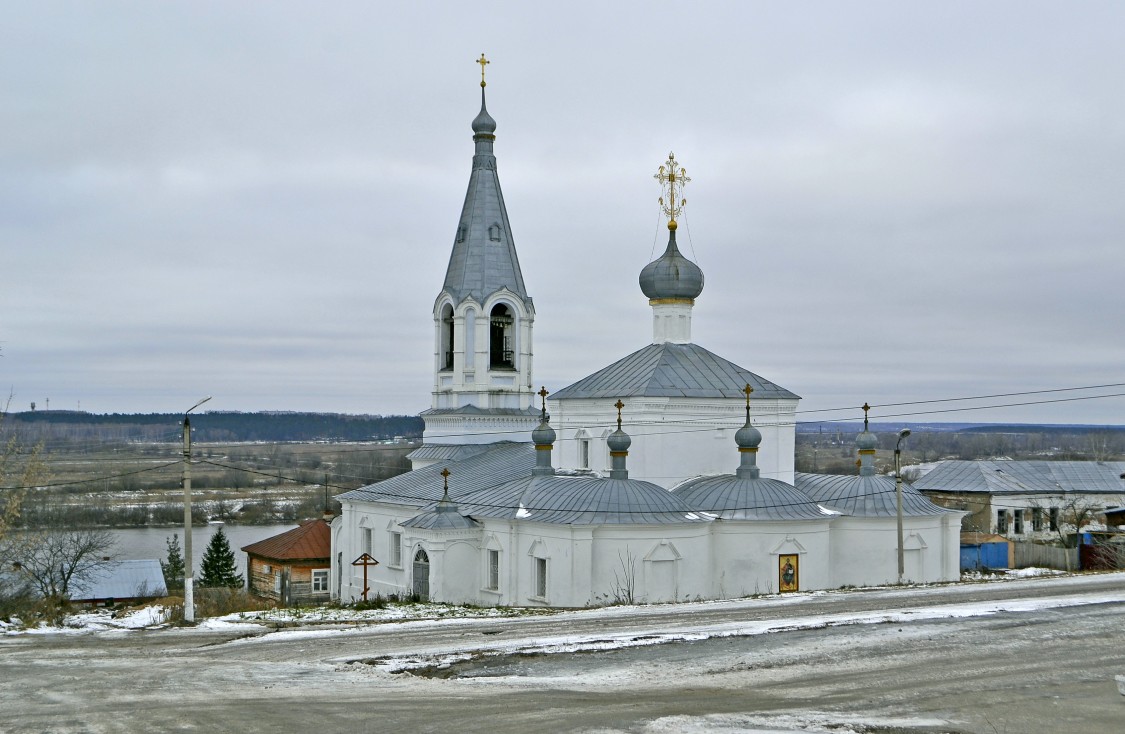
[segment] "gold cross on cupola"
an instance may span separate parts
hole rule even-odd
[[[746,396],[746,407],[747,419],[749,422],[750,410],[750,397],[754,390],[748,382],[743,389],[742,392],[744,392]]]
[[[862,407],[865,415],[864,418],[864,430],[867,431],[868,427],[868,412],[871,408],[866,401]]]
[[[541,408],[543,413],[546,414],[546,398],[550,393],[546,391],[545,387],[541,386],[541,390],[537,393],[541,398]]]
[[[442,472],[440,473],[443,478],[443,488],[447,494],[448,491],[448,478],[451,473],[447,468],[443,468]]]
[[[617,410],[618,414],[617,419],[617,424],[618,430],[621,430],[622,424],[622,416],[621,411],[625,405],[620,399],[613,405]]]
[[[668,228],[674,231],[677,227],[676,220],[687,200],[682,197],[683,187],[691,181],[686,172],[674,158],[674,153],[670,152],[667,160],[658,170],[654,177],[661,185],[663,194],[658,200],[664,214],[669,217]]]
[[[484,54],[482,53],[480,57],[476,62],[476,63],[480,64],[482,77],[480,84],[482,88],[486,86],[485,77],[485,66],[491,62],[486,59]]]

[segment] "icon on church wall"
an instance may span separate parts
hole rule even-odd
[[[798,591],[799,587],[799,558],[797,554],[779,555],[779,592],[786,592]]]

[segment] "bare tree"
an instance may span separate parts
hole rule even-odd
[[[92,529],[60,532],[24,532],[10,534],[0,549],[0,557],[45,598],[57,600],[65,599],[69,594],[72,581],[77,577],[93,579],[116,559],[111,551],[115,543],[113,532],[103,529]]]
[[[637,560],[627,546],[622,556],[622,551],[618,551],[620,570],[614,569],[615,586],[612,590],[612,594],[615,604],[633,604],[635,600],[637,565]]]

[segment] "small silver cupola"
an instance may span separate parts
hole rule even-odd
[[[756,463],[756,455],[762,440],[762,433],[751,424],[750,411],[750,398],[753,388],[747,383],[743,390],[746,396],[746,423],[735,433],[735,440],[742,459],[736,473],[739,478],[756,479],[760,478],[760,470]]]
[[[617,423],[617,430],[606,439],[610,453],[611,461],[610,479],[628,479],[627,460],[628,450],[631,445],[631,438],[622,429],[622,423],[621,412],[624,406],[623,401],[619,400],[614,405],[618,412]]]
[[[856,442],[859,458],[859,475],[864,476],[874,476],[875,472],[874,461],[875,451],[878,445],[878,437],[869,431],[868,413],[870,406],[866,403],[861,407],[864,411],[864,430],[857,437]]]
[[[539,393],[542,402],[541,413],[541,422],[532,432],[532,440],[535,446],[536,454],[536,464],[532,471],[532,475],[541,476],[551,475],[555,473],[552,463],[552,454],[553,444],[556,439],[556,433],[549,423],[549,415],[546,410],[546,398],[548,394],[544,386]]]

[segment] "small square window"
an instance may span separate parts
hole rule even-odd
[[[329,569],[318,569],[312,571],[312,591],[315,593],[324,593],[329,591]]]

